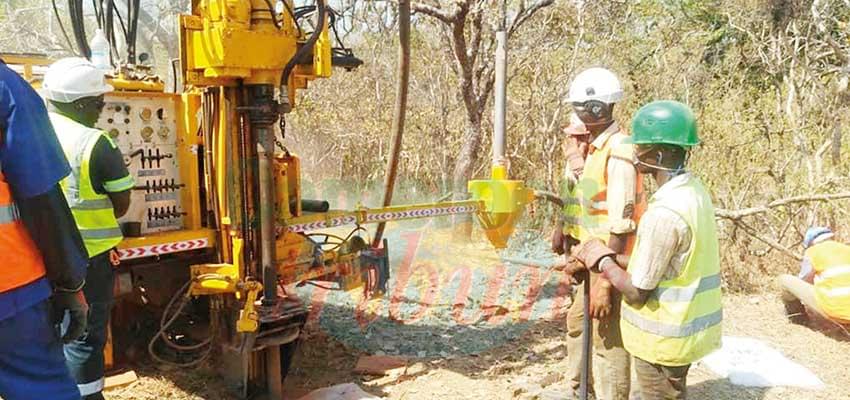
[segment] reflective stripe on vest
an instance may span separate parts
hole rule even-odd
[[[20,215],[13,201],[11,190],[1,171],[0,173],[0,277],[0,293],[5,292],[24,286],[37,280],[45,275],[45,267],[40,253],[31,238],[24,225],[20,220]]]
[[[106,239],[122,235],[120,228],[104,228],[100,229],[80,229],[80,233],[84,240],[89,239]]]
[[[96,143],[102,137],[109,138],[100,130],[88,128],[64,116],[50,112],[50,118],[68,160],[72,168],[72,173],[62,181],[62,187],[69,205],[90,257],[103,253],[117,245],[123,239],[118,222],[114,215],[114,210],[111,201],[107,195],[96,192],[91,179],[91,156]]]
[[[19,220],[19,213],[17,207],[13,204],[9,204],[11,205],[0,206],[0,224],[8,224]]]
[[[826,315],[834,319],[844,321],[850,321],[850,246],[834,241],[829,240],[812,245],[805,253],[806,257],[810,260],[815,273],[815,298],[819,307]]]
[[[106,198],[91,200],[80,200],[75,203],[71,208],[75,210],[90,210],[109,209],[113,209],[113,205],[108,197]]]
[[[719,246],[717,238],[714,210],[709,195],[698,179],[689,175],[683,175],[675,178],[660,188],[650,201],[650,207],[663,207],[674,211],[685,220],[691,231],[690,249],[679,276],[660,282],[643,306],[634,307],[623,301],[621,311],[621,329],[624,346],[632,355],[652,363],[670,366],[681,366],[695,362],[720,346],[722,314]],[[647,238],[637,237],[638,242]]]
[[[595,150],[587,157],[582,175],[572,193],[572,197],[577,200],[578,204],[565,204],[563,210],[565,225],[564,232],[581,241],[597,238],[607,243],[610,236],[610,225],[608,221],[607,184],[608,183],[607,168],[609,160],[615,150],[631,152],[631,146],[620,144],[627,135],[619,131],[611,135],[602,147]],[[639,173],[635,181],[636,191],[633,219],[637,222],[645,209],[645,201],[642,191],[642,178]],[[626,254],[629,254],[634,244],[633,235],[627,244]]]
[[[621,315],[622,318],[642,331],[666,338],[682,338],[694,335],[721,323],[722,319],[722,310],[718,310],[710,314],[698,317],[686,323],[677,325],[667,324],[649,319],[643,317],[632,309],[623,309]]]
[[[710,290],[720,288],[721,284],[721,279],[719,274],[704,277],[697,282],[696,286],[686,287],[659,287],[649,295],[656,300],[667,302],[688,302],[693,300],[697,294]]]

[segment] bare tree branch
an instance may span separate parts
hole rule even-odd
[[[441,8],[425,4],[419,3],[412,3],[411,8],[414,13],[419,13],[427,15],[437,19],[447,24],[452,24],[458,19],[459,10],[457,10],[453,13],[448,12],[448,11]]]
[[[775,240],[760,234],[753,228],[739,220],[734,220],[734,224],[743,230],[749,235],[758,240],[790,257],[794,258],[798,261],[802,260],[802,255],[791,250]]]
[[[530,18],[537,12],[542,9],[555,3],[554,0],[539,0],[526,8],[520,9],[513,21],[510,24],[507,34],[508,38]]]
[[[774,201],[766,205],[737,210],[715,209],[715,215],[718,217],[733,220],[739,220],[745,217],[767,212],[774,208],[795,204],[802,203],[825,201],[850,198],[850,192],[840,192],[840,193],[813,195],[804,195],[791,197]]]

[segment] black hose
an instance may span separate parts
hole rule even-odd
[[[73,34],[75,39],[80,56],[86,58],[90,58],[91,52],[86,39],[83,12],[82,0],[68,0],[69,12]]]
[[[102,29],[103,27],[103,23],[102,19],[103,15],[102,3],[97,0],[92,0],[92,6],[95,14],[95,18],[98,26],[98,28]],[[101,7],[98,6],[98,3],[100,3]]]
[[[51,0],[52,4],[53,11],[63,35],[69,47],[69,49],[73,50],[74,46],[69,37],[62,21],[56,4],[56,0]]]
[[[392,204],[392,200],[402,145],[405,122],[409,84],[410,66],[410,0],[399,0],[399,31],[398,78],[394,116],[392,127],[393,136],[384,187],[383,206],[387,207]],[[382,237],[387,222],[380,222],[377,227],[372,246],[378,248],[382,243]]]
[[[303,34],[303,32],[296,18],[296,16],[292,8],[288,2],[284,0],[283,2],[284,6],[291,18],[298,32],[298,37],[300,38]]]
[[[269,14],[270,14],[273,23],[278,30],[282,28],[280,23],[278,22],[274,7],[271,2],[271,0],[264,0],[267,5]]]
[[[301,48],[298,49],[293,57],[289,61],[284,68],[281,75],[280,86],[281,95],[288,92],[288,83],[291,73],[298,62],[304,55],[313,50],[314,46],[323,30],[325,22],[325,0],[316,0],[316,9],[318,13],[318,23],[311,35]]]
[[[178,318],[190,300],[189,291],[190,286],[193,281],[191,280],[178,290],[169,302],[164,311],[160,323],[160,328],[148,343],[148,353],[155,360],[161,363],[181,367],[189,367],[197,365],[204,361],[211,353],[214,346],[212,342],[217,331],[218,315],[211,315],[210,336],[203,341],[197,344],[188,346],[182,345],[178,345],[167,338],[167,330]],[[202,348],[205,348],[196,359],[192,361],[184,363],[173,362],[162,358],[155,352],[155,345],[158,340],[162,340],[165,345],[179,351],[195,351]],[[179,304],[174,311],[169,314],[175,304]],[[181,303],[175,303],[179,299]]]
[[[104,23],[105,33],[108,40],[112,57],[111,58],[113,66],[118,65],[120,56],[118,53],[117,43],[114,28],[114,16],[113,12],[114,6],[114,0],[106,0],[105,10],[103,11],[104,17]]]
[[[118,7],[113,7],[114,12],[118,19],[119,23],[121,26],[123,32],[125,43],[126,44],[127,43],[128,35],[127,27],[126,26],[123,18],[120,12]]]
[[[136,46],[138,22],[140,7],[140,0],[127,0],[128,8],[128,17],[127,25],[128,23],[127,58],[127,62],[134,65],[136,61]]]

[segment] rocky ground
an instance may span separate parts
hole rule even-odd
[[[389,293],[381,299],[364,302],[359,294],[305,286],[297,292],[313,305],[310,321],[286,382],[286,398],[295,399],[314,389],[350,382],[377,396],[390,399],[562,399],[567,385],[564,378],[566,353],[563,314],[569,303],[560,274],[547,268],[554,260],[547,252],[545,242],[533,233],[520,233],[507,253],[496,253],[485,245],[453,247],[448,237],[438,231],[405,231],[393,238],[392,265],[396,266]],[[689,375],[690,399],[827,399],[850,398],[850,373],[843,367],[850,344],[835,332],[826,333],[787,323],[773,293],[756,295],[726,295],[724,329],[725,335],[746,336],[763,340],[811,370],[827,384],[825,389],[817,391],[787,388],[749,389],[735,386],[697,364]],[[109,399],[231,399],[209,366],[189,371],[137,365],[141,379],[130,386],[109,391]],[[354,372],[359,357],[371,354],[405,358],[407,367],[382,377]],[[506,263],[503,259],[524,259],[537,267]]]

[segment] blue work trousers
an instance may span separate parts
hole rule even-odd
[[[30,400],[35,399],[76,400],[80,399],[80,394],[66,366],[62,350],[62,344],[56,328],[52,323],[49,312],[49,300],[45,300],[0,321],[0,398],[7,400]]]
[[[67,365],[77,383],[81,395],[87,400],[103,399],[101,392],[104,386],[104,349],[107,338],[107,330],[111,307],[113,302],[113,280],[114,276],[113,267],[109,260],[109,251],[91,258],[87,273],[86,283],[83,290],[89,305],[89,312],[86,331],[84,336],[64,346],[64,352]]]

